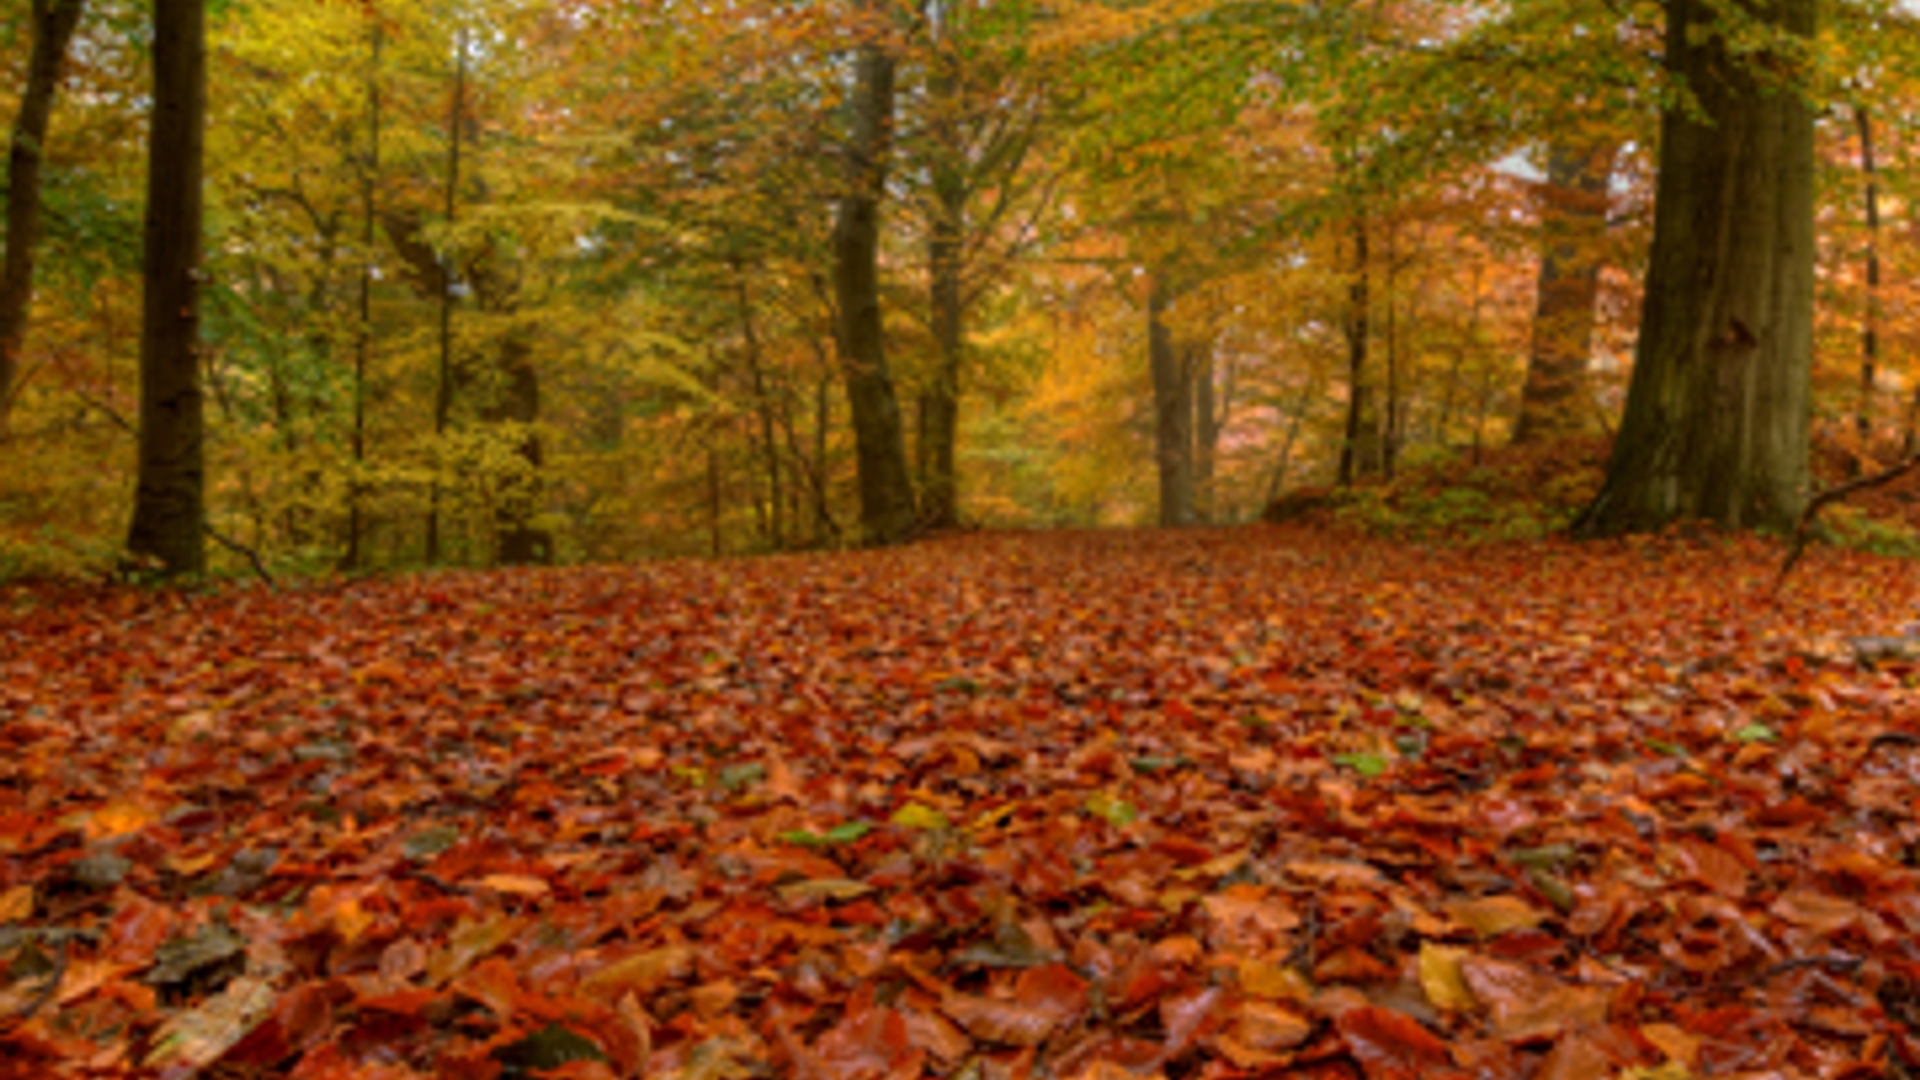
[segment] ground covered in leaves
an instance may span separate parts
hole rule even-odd
[[[188,597],[139,590],[0,592],[0,1075],[607,1078],[1177,1077],[1868,1077],[1920,1071],[1920,699],[1920,574],[1913,563],[1816,551],[1779,600],[1769,596],[1778,548],[1723,540],[1426,549],[1296,528],[1220,532],[966,537],[880,553],[542,572],[457,574]]]

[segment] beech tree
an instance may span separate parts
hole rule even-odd
[[[1666,66],[1686,100],[1667,106],[1663,116],[1653,242],[1633,378],[1604,487],[1577,525],[1579,533],[1599,536],[1654,529],[1680,518],[1700,518],[1733,528],[1790,528],[1808,497],[1814,229],[1813,109],[1806,100],[1807,47],[1815,31],[1815,0],[1775,0],[1765,6],[1720,8],[1703,0],[1672,0],[1667,9]],[[1735,49],[1735,40],[1768,42],[1763,50]]]
[[[904,538],[914,525],[914,504],[899,407],[887,358],[879,286],[880,215],[891,148],[895,97],[895,64],[880,25],[865,30],[870,36],[857,47],[850,104],[851,124],[846,150],[847,165],[846,188],[838,200],[833,241],[833,280],[838,319],[837,338],[854,428],[863,538],[868,543],[890,543]],[[862,9],[879,19],[878,4]]]
[[[6,431],[32,296],[35,252],[41,236],[41,171],[52,111],[68,47],[85,9],[85,0],[33,0],[31,7],[32,48],[25,90],[15,120],[9,148],[4,273],[0,278],[0,435]]]
[[[205,570],[204,423],[199,348],[203,154],[206,98],[205,0],[154,0],[153,103],[150,124],[144,247],[137,488],[127,547],[134,556],[153,558],[167,574],[198,574]]]

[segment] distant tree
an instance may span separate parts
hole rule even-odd
[[[24,343],[33,286],[35,254],[41,234],[41,171],[52,111],[67,50],[85,9],[85,0],[33,0],[31,7],[32,48],[26,82],[11,136],[8,171],[4,277],[0,277],[0,434],[5,432],[15,391],[19,355]]]

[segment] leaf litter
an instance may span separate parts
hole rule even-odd
[[[1824,552],[1783,599],[1769,596],[1775,550],[1742,539],[1429,548],[1265,527],[1221,532],[962,537],[887,552],[533,572],[439,573],[263,594],[17,589],[0,599],[0,1076],[655,1077],[1609,1077],[1913,1075],[1920,1052],[1920,661],[1848,646],[1920,621],[1920,576],[1900,562]]]

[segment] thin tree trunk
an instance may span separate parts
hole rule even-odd
[[[127,549],[135,556],[154,559],[170,575],[205,572],[204,411],[199,349],[199,284],[202,248],[204,129],[206,94],[205,0],[154,0],[153,99],[149,136],[147,202],[145,209],[138,475]]]
[[[15,119],[9,151],[4,275],[0,277],[0,439],[7,434],[31,303],[35,260],[41,234],[41,171],[53,107],[67,50],[84,10],[84,0],[33,0],[31,11],[33,41],[25,90]]]
[[[426,534],[426,562],[439,563],[442,557],[440,456],[451,414],[454,390],[454,314],[455,306],[453,260],[450,251],[440,256],[439,354],[434,409],[435,461]],[[449,146],[443,210],[447,227],[451,229],[458,220],[458,191],[461,175],[468,57],[467,33],[463,28],[456,36],[457,55],[454,92],[449,112]]]
[[[1861,167],[1863,176],[1864,212],[1868,235],[1865,254],[1866,298],[1861,334],[1860,396],[1856,424],[1863,452],[1871,450],[1873,410],[1876,393],[1878,358],[1878,327],[1881,313],[1880,306],[1881,265],[1879,255],[1880,224],[1877,165],[1875,157],[1870,115],[1863,106],[1856,104],[1853,110],[1860,142]]]
[[[1159,484],[1159,523],[1166,527],[1188,526],[1195,521],[1192,386],[1164,317],[1169,300],[1162,276],[1156,271],[1150,280],[1148,307],[1148,351],[1154,391],[1156,450]]]
[[[1540,194],[1543,237],[1531,351],[1513,441],[1517,443],[1573,435],[1585,429],[1584,397],[1595,326],[1601,256],[1599,245],[1604,236],[1607,195],[1617,148],[1610,144],[1587,145],[1556,140],[1548,149],[1548,179]]]
[[[1310,397],[1318,388],[1314,381],[1309,379],[1296,399],[1289,416],[1287,431],[1267,486],[1264,505],[1271,506],[1280,496],[1290,465],[1291,457]]]
[[[925,400],[923,518],[930,527],[951,527],[957,523],[957,481],[955,461],[958,434],[959,384],[965,344],[964,245],[968,191],[961,165],[962,148],[958,128],[958,87],[950,49],[935,58],[929,82],[936,159],[932,170],[934,205],[929,231],[930,319],[935,351],[934,379]],[[943,29],[944,8],[933,25]]]
[[[1386,231],[1386,261],[1384,339],[1386,369],[1384,414],[1381,420],[1381,463],[1383,476],[1390,482],[1395,476],[1400,439],[1402,393],[1397,320],[1398,283],[1397,220],[1389,219]]]
[[[779,448],[775,434],[775,408],[766,384],[758,335],[744,269],[736,262],[733,267],[746,362],[753,389],[756,413],[768,472],[770,513],[769,538],[773,547],[778,550],[785,546],[782,475]]]
[[[1577,527],[1586,536],[1655,530],[1677,519],[1698,518],[1731,528],[1793,529],[1808,496],[1814,223],[1812,110],[1795,88],[1770,85],[1771,72],[1796,70],[1792,56],[1730,54],[1726,35],[1716,32],[1710,0],[1669,0],[1666,63],[1692,93],[1700,112],[1670,106],[1663,117],[1655,227],[1639,342],[1625,415],[1602,490]],[[1741,12],[1792,39],[1807,40],[1815,30],[1815,0],[1781,0]]]
[[[1192,390],[1194,409],[1194,438],[1195,516],[1198,521],[1212,523],[1216,521],[1217,504],[1216,493],[1217,451],[1223,425],[1221,408],[1215,392],[1213,354],[1210,345],[1196,345],[1188,351],[1186,371]]]
[[[380,167],[381,131],[381,99],[379,77],[383,38],[378,16],[369,19],[370,51],[367,80],[369,141],[361,178],[363,223],[354,365],[352,455],[354,470],[349,490],[349,512],[347,546],[341,565],[348,569],[361,569],[365,561],[362,543],[364,529],[363,506],[365,487],[363,472],[366,459],[366,386],[372,351],[372,301],[374,281],[374,255],[377,233],[377,188]]]
[[[851,106],[853,119],[848,151],[847,191],[840,197],[833,237],[835,288],[840,356],[854,428],[863,543],[888,544],[904,540],[913,528],[915,512],[899,407],[886,355],[880,297],[878,255],[881,208],[890,153],[894,103],[894,60],[883,44],[869,41],[857,49]],[[879,5],[870,3],[866,9],[880,19]]]
[[[1360,216],[1353,223],[1354,260],[1349,285],[1347,311],[1343,326],[1348,346],[1348,404],[1337,481],[1340,487],[1351,486],[1367,468],[1362,451],[1363,429],[1367,407],[1368,315],[1369,311],[1368,230],[1365,216]]]

